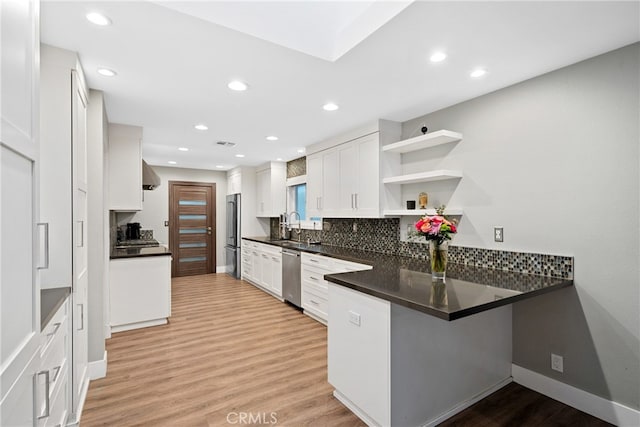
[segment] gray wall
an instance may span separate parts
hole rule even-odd
[[[88,358],[89,362],[103,360],[105,348],[104,309],[105,285],[108,281],[108,253],[109,240],[104,238],[108,233],[108,221],[105,223],[105,215],[108,211],[106,202],[105,179],[105,148],[108,139],[107,132],[107,119],[103,101],[103,92],[90,89],[87,117],[87,136],[88,140],[87,157],[88,185],[87,215],[88,233],[88,239],[91,249],[88,253]]]
[[[152,166],[161,179],[161,185],[153,191],[144,191],[143,210],[136,213],[118,213],[117,220],[119,224],[136,221],[141,223],[142,228],[154,230],[154,236],[160,243],[169,244],[169,238],[168,227],[164,227],[164,221],[169,220],[168,205],[169,201],[168,186],[168,181],[184,181],[216,183],[216,267],[224,267],[225,261],[225,254],[224,250],[226,235],[226,201],[227,183],[226,172],[180,168]]]
[[[575,287],[514,304],[513,311],[513,359],[515,364],[633,408],[640,409],[639,268],[639,107],[640,43],[620,49],[404,123],[403,138],[410,136],[424,123],[432,130],[447,129],[463,132],[465,139],[457,143],[403,156],[406,173],[422,169],[461,169],[465,175],[458,184],[421,184],[440,202],[465,209],[454,245],[559,254],[575,257]],[[550,352],[564,356],[564,374],[550,370]],[[492,230],[497,224],[504,227],[505,243],[493,243]]]

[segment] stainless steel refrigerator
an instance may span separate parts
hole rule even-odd
[[[236,278],[240,278],[241,252],[241,218],[240,214],[241,210],[241,194],[234,194],[226,196],[226,243],[225,247],[226,259],[226,273]]]

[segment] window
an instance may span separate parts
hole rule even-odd
[[[288,186],[288,213],[295,211],[300,214],[300,220],[302,221],[306,220],[306,184],[303,183],[298,185]]]

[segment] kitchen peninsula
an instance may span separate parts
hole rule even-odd
[[[335,387],[334,396],[369,425],[376,426],[435,425],[511,382],[512,352],[512,330],[511,303],[572,286],[573,279],[535,275],[477,267],[472,265],[449,264],[445,282],[432,282],[428,262],[421,259],[326,245],[309,245],[262,238],[247,238],[253,241],[276,246],[295,246],[299,251],[372,266],[373,269],[325,275],[324,285],[328,290],[328,381]]]

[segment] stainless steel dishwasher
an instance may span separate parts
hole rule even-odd
[[[297,307],[301,307],[301,257],[299,251],[284,248],[282,252],[283,256],[282,268],[283,268],[282,274],[283,294],[284,299]]]

